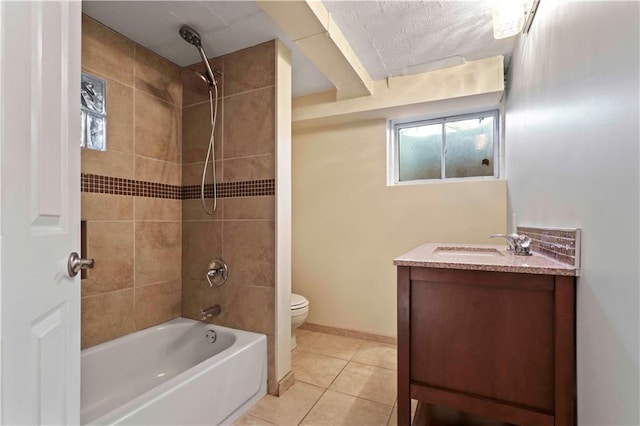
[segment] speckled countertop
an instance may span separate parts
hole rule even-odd
[[[535,252],[530,256],[518,256],[506,251],[507,247],[502,245],[481,245],[434,243],[426,243],[395,259],[393,265],[451,269],[488,271],[553,275],[576,276],[575,266],[562,263]]]

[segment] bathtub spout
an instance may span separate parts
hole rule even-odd
[[[204,320],[220,314],[221,312],[221,308],[219,304],[217,304],[208,308],[199,310],[202,317],[201,319]]]

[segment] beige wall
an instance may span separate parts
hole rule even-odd
[[[96,259],[95,269],[87,271],[87,279],[82,280],[82,348],[87,347],[181,316],[181,200],[82,192],[81,218],[87,221],[87,256]],[[84,15],[82,25],[82,70],[106,79],[107,88],[107,152],[82,149],[81,173],[177,185],[181,182],[181,119],[182,87],[180,79],[180,68]]]
[[[317,129],[293,131],[293,292],[302,294],[311,301],[308,322],[390,336],[396,335],[396,271],[392,263],[393,258],[425,242],[486,243],[489,233],[504,232],[506,223],[506,182],[499,180],[443,183],[390,187],[386,187],[386,120],[373,120]]]
[[[199,310],[219,303],[223,312],[217,317],[211,318],[211,322],[227,326],[266,334],[268,345],[268,384],[270,393],[276,393],[275,359],[275,200],[273,195],[220,198],[215,216],[208,216],[202,208],[200,199],[183,200],[183,240],[182,244],[183,316],[200,320]],[[239,182],[275,178],[275,42],[272,41],[210,60],[212,68],[223,72],[219,105],[216,144],[218,182]],[[183,186],[200,185],[202,169],[207,150],[210,130],[209,105],[205,92],[200,94],[187,73],[184,78],[183,139]],[[211,289],[206,280],[207,265],[214,258],[223,258],[229,266],[229,279],[223,286]],[[192,68],[201,69],[201,64],[195,64]]]

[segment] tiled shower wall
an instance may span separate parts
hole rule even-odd
[[[183,200],[183,242],[182,246],[183,316],[196,319],[200,319],[199,310],[218,303],[222,308],[221,315],[211,320],[215,323],[241,329],[263,333],[268,336],[269,374],[269,391],[274,394],[277,383],[274,378],[275,269],[275,202],[273,193],[275,173],[275,42],[270,42],[210,60],[214,70],[221,71],[218,118],[216,132],[216,165],[218,182],[236,182],[238,187],[262,186],[265,190],[248,193],[239,191],[226,193],[219,199],[217,212],[212,217],[205,213],[199,198],[199,189],[203,164],[207,151],[210,128],[209,103],[206,93],[188,73],[184,75],[182,182],[193,198]],[[229,279],[222,287],[210,288],[205,277],[208,263],[219,256],[229,265]],[[210,169],[207,182],[212,183]],[[193,69],[202,69],[201,65],[194,65]]]
[[[182,91],[180,68],[84,15],[82,25],[82,70],[107,80],[107,152],[101,152],[82,149],[81,170],[83,174],[82,219],[87,221],[87,256],[96,259],[95,268],[87,272],[87,278],[82,281],[82,348],[87,347],[181,316],[181,197],[163,198],[158,191],[143,190],[150,182],[177,186],[181,185]],[[114,191],[106,186],[105,176],[125,179],[141,188],[137,191]]]

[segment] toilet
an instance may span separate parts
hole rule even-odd
[[[309,301],[304,297],[300,295],[292,293],[291,296],[291,350],[295,349],[297,345],[295,333],[295,329],[301,326],[305,321],[307,317],[309,309]]]

